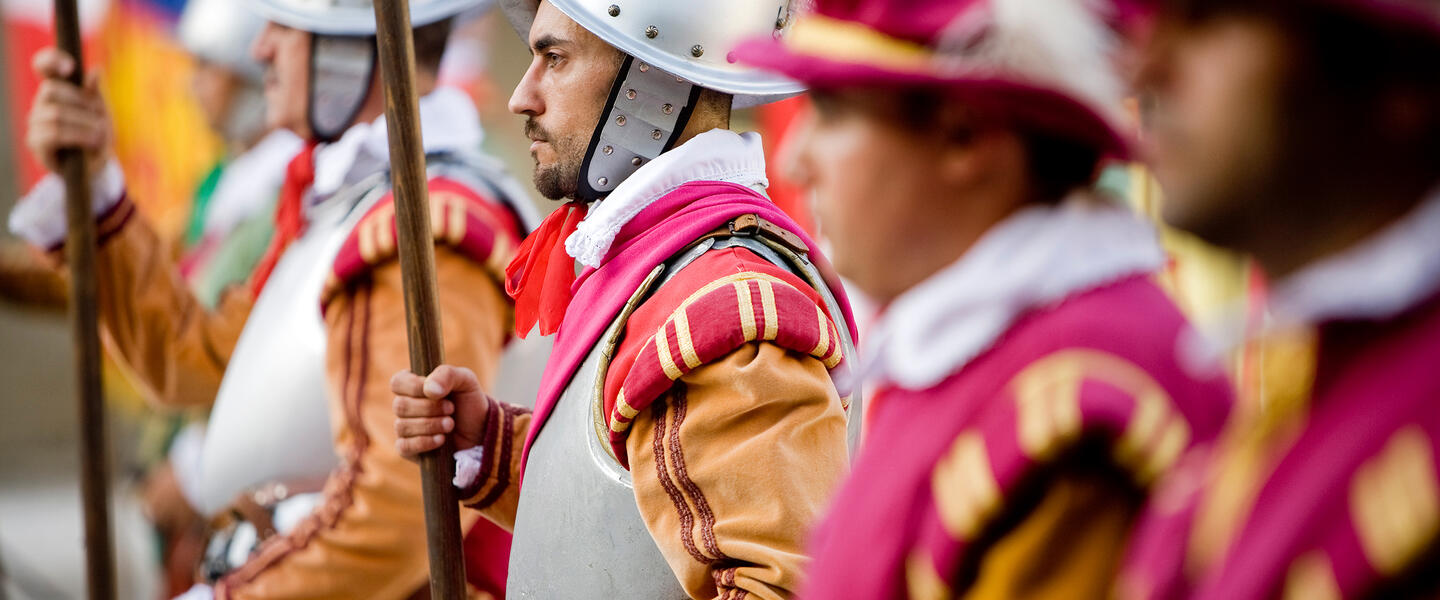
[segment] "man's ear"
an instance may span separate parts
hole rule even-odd
[[[936,109],[933,134],[937,153],[936,162],[937,178],[946,185],[968,186],[978,181],[993,164],[989,161],[986,144],[992,141],[987,134],[978,132],[973,126],[975,116],[956,102],[942,102]]]

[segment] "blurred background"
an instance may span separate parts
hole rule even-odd
[[[0,599],[82,598],[85,594],[79,481],[78,424],[63,281],[50,274],[41,256],[0,227]],[[226,155],[225,143],[211,130],[191,88],[197,64],[177,39],[177,26],[187,0],[80,0],[87,69],[99,70],[115,127],[115,152],[126,174],[128,191],[148,220],[179,249],[192,217],[192,204],[207,178]],[[155,413],[118,364],[107,360],[104,376],[108,417],[112,503],[118,579],[122,598],[168,598],[173,589],[163,568],[164,539],[152,528],[145,509],[146,479],[185,420],[183,416]],[[505,109],[509,93],[531,59],[523,44],[498,14],[474,14],[457,21],[442,71],[442,82],[468,92],[477,103],[486,132],[485,150],[502,159],[521,182],[529,182],[531,163],[520,120]],[[33,53],[53,43],[50,0],[0,0],[0,173],[0,215],[8,215],[17,200],[44,174],[24,148],[25,120],[37,83],[29,68]],[[761,120],[780,128],[800,105],[792,100],[762,114],[737,114],[736,129],[754,129]],[[807,226],[809,213],[799,207],[793,189],[777,189]],[[534,196],[543,213],[554,207]]]
[[[63,281],[50,274],[39,254],[0,229],[0,599],[84,597],[77,416]],[[191,87],[197,64],[177,40],[177,24],[186,0],[80,0],[87,66],[99,70],[115,127],[115,150],[125,172],[130,195],[157,230],[175,242],[177,255],[192,223],[195,199],[227,154],[226,144],[212,131]],[[152,527],[156,468],[187,416],[155,413],[118,364],[108,361],[104,376],[109,423],[112,512],[121,598],[169,598],[188,574],[165,571],[165,556],[175,545]],[[486,131],[485,149],[505,162],[520,181],[529,182],[531,165],[521,120],[505,109],[509,94],[531,59],[524,46],[499,15],[472,14],[457,21],[441,75],[443,84],[463,89],[477,102]],[[29,66],[34,51],[54,43],[50,23],[51,0],[0,0],[0,147],[0,214],[8,215],[16,200],[43,175],[24,149],[24,123],[36,85]],[[1181,303],[1195,317],[1260,297],[1259,281],[1245,261],[1210,250],[1189,239],[1166,232],[1173,259],[1164,278]],[[767,106],[762,112],[738,112],[731,128],[763,132],[771,160],[771,196],[814,234],[805,196],[778,177],[774,167],[786,125],[807,107],[803,98]],[[1117,200],[1153,216],[1159,194],[1149,176],[1137,165],[1116,165],[1107,171],[1100,184]],[[1236,357],[1236,372],[1243,381],[1250,368],[1244,356]],[[544,213],[555,205],[532,198]]]

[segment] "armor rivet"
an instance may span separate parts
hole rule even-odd
[[[647,26],[645,33],[646,37],[652,39],[657,37],[659,32],[657,27],[653,26]]]
[[[661,109],[664,114],[668,115],[673,112],[673,105],[667,103],[667,104],[662,105]]]
[[[642,159],[639,157],[634,157],[631,162],[633,166],[638,166],[642,163]]]
[[[648,72],[649,68],[650,68],[648,64],[642,63],[639,66],[639,71],[643,73]]]
[[[704,52],[703,46],[697,44],[691,47],[691,53],[693,57],[701,57]]]
[[[602,147],[602,151],[604,155],[609,155],[613,153],[613,147],[609,145]]]
[[[616,118],[616,124],[619,126],[624,126],[627,120],[624,115],[621,115]]]
[[[626,95],[627,99],[634,100],[637,96],[637,92],[633,89],[629,89],[631,90],[627,90]]]
[[[608,14],[613,17],[619,16],[620,12],[620,6],[611,4],[608,8]]]
[[[608,183],[608,178],[604,177],[600,177],[597,181],[598,185],[603,186],[607,185]]]
[[[663,132],[658,129],[654,129],[651,134],[652,139],[658,140],[662,138]]]

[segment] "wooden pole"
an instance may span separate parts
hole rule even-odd
[[[419,121],[413,41],[407,0],[376,0],[377,40],[384,91],[399,253],[404,293],[411,372],[426,375],[444,362],[443,345],[423,148]],[[461,600],[467,595],[456,492],[451,483],[454,471],[453,444],[447,439],[445,446],[420,456],[430,571],[431,598],[446,600]]]
[[[77,148],[65,148],[59,152],[59,161],[66,188],[66,206],[68,225],[66,253],[71,279],[69,310],[74,347],[81,434],[81,487],[85,537],[87,587],[90,600],[110,600],[116,597],[108,505],[109,476],[104,409],[101,384],[100,344],[98,334],[98,284],[95,270],[96,254],[96,228],[91,208],[91,194],[83,152]],[[71,56],[75,66],[68,80],[75,85],[83,85],[83,58],[76,0],[54,0],[57,47]]]

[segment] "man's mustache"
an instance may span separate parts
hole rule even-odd
[[[550,137],[549,133],[532,118],[527,118],[524,127],[524,135],[529,139],[537,141],[548,141]]]

